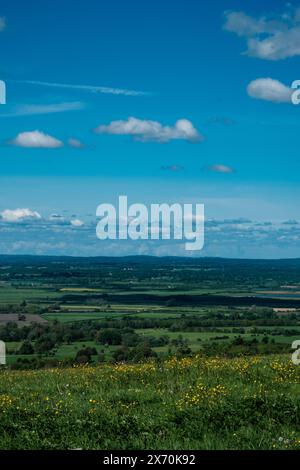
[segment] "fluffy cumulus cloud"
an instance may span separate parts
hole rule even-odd
[[[18,208],[13,210],[7,209],[6,209],[0,213],[0,220],[4,221],[5,222],[15,222],[27,220],[40,220],[41,216],[38,212],[30,210],[31,209],[25,208]]]
[[[156,121],[148,120],[141,120],[131,116],[128,120],[123,120],[113,121],[107,125],[100,125],[94,130],[98,134],[123,135],[127,135],[131,136],[136,140],[144,142],[149,141],[164,143],[174,140],[185,140],[191,142],[199,142],[205,139],[202,136],[188,119],[181,119],[176,122],[174,126],[165,126]]]
[[[70,222],[73,227],[80,227],[84,225],[84,222],[82,220],[78,219],[72,219],[74,220],[70,220],[72,221]]]
[[[247,15],[243,12],[232,12],[225,12],[226,20],[224,27],[227,31],[233,32],[241,36],[251,36],[260,34],[264,32],[266,27],[264,18],[255,19]]]
[[[208,167],[208,170],[212,172],[219,173],[230,174],[235,172],[236,171],[232,168],[228,166],[221,164],[215,164]]]
[[[18,226],[16,230],[22,232],[22,227],[26,227],[26,230],[38,230],[41,232],[45,232],[49,233],[53,231],[53,233],[58,233],[61,231],[62,234],[69,230],[76,228],[86,227],[90,229],[83,220],[76,217],[66,218],[60,214],[56,213],[53,213],[48,216],[43,216],[37,211],[27,208],[19,208],[15,209],[6,209],[0,212],[0,230],[5,226],[5,230],[17,224]]]
[[[20,222],[4,222],[0,217],[0,253],[22,254],[92,256],[103,255],[104,251],[107,256],[138,255],[168,255],[191,256],[191,252],[184,251],[184,240],[148,240],[134,241],[129,239],[125,241],[112,240],[100,241],[96,238],[95,231],[96,223],[87,223],[77,228],[68,219],[64,224],[48,218],[37,219],[33,218]],[[205,243],[204,250],[192,253],[192,256],[228,256],[242,258],[250,258],[299,257],[300,249],[300,225],[298,220],[291,224],[280,222],[258,221],[242,218],[221,220],[211,219],[205,220]]]
[[[0,32],[4,31],[6,28],[6,19],[4,17],[0,17]]]
[[[250,82],[247,88],[247,92],[250,97],[258,99],[263,100],[269,101],[277,103],[291,103],[291,97],[293,90],[279,81],[271,78],[260,78]]]
[[[246,38],[247,46],[246,54],[250,56],[262,59],[275,61],[300,55],[300,9],[290,9],[277,18],[265,16],[256,18],[248,15],[243,12],[230,11],[225,13],[226,20],[224,26],[225,30],[235,33],[239,36]]]
[[[18,134],[9,144],[20,147],[31,148],[59,148],[63,146],[63,142],[54,137],[39,131],[35,130],[36,131],[23,132]]]

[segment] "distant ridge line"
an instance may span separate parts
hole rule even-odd
[[[240,258],[218,257],[193,257],[171,256],[136,255],[116,256],[84,256],[62,255],[45,255],[23,254],[0,254],[0,262],[8,259],[15,260],[42,260],[55,261],[59,260],[82,261],[86,260],[91,261],[109,261],[113,262],[122,261],[128,261],[149,262],[173,261],[177,261],[187,263],[217,262],[232,263],[244,262],[255,263],[300,263],[300,258],[275,258],[273,259],[269,258],[265,259],[261,258]]]

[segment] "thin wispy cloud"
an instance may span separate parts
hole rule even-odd
[[[88,85],[81,85],[67,84],[47,82],[30,80],[19,80],[13,82],[20,83],[29,85],[38,86],[57,88],[82,91],[87,92],[94,93],[118,95],[131,96],[144,96],[148,94],[148,93],[140,91],[118,88],[108,87]]]
[[[175,165],[161,166],[161,170],[173,172],[179,172],[184,170],[184,168],[183,166],[174,164]]]
[[[297,220],[293,219],[288,219],[290,220],[285,221],[281,224],[286,225],[292,226],[299,225],[299,222]]]
[[[226,165],[220,164],[215,164],[208,167],[207,168],[209,171],[217,173],[230,174],[234,173],[235,171],[233,168]]]
[[[212,116],[207,120],[207,124],[211,125],[216,124],[218,124],[226,126],[230,126],[235,124],[235,121],[232,119],[228,117],[224,116]]]
[[[68,145],[72,148],[79,149],[83,149],[87,146],[85,144],[78,139],[76,138],[69,138],[68,141]]]
[[[52,114],[72,111],[81,110],[85,108],[85,104],[81,102],[77,101],[75,102],[67,102],[48,104],[26,104],[17,106],[11,109],[11,111],[0,115],[0,117],[18,117],[36,115]]]
[[[0,17],[0,32],[4,31],[6,28],[6,21],[5,17]]]

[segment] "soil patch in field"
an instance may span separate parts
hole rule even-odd
[[[9,313],[10,314],[0,314],[0,326],[9,322],[13,322],[17,323],[17,327],[21,327],[30,325],[30,323],[38,323],[43,324],[47,323],[47,320],[43,318],[39,315],[29,314],[25,314],[21,315],[17,314],[13,314]]]

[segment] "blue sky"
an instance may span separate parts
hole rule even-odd
[[[83,254],[186,254],[172,244],[102,243],[95,237],[96,207],[102,202],[115,202],[120,194],[127,194],[131,202],[205,202],[207,225],[205,249],[199,255],[243,257],[300,257],[300,215],[298,206],[300,173],[299,144],[299,107],[290,103],[291,83],[300,77],[300,2],[270,1],[264,5],[257,1],[214,1],[204,5],[195,0],[151,1],[130,1],[63,0],[59,2],[31,0],[26,2],[2,0],[0,10],[0,78],[7,84],[7,105],[0,105],[1,172],[0,181],[0,253]]]

